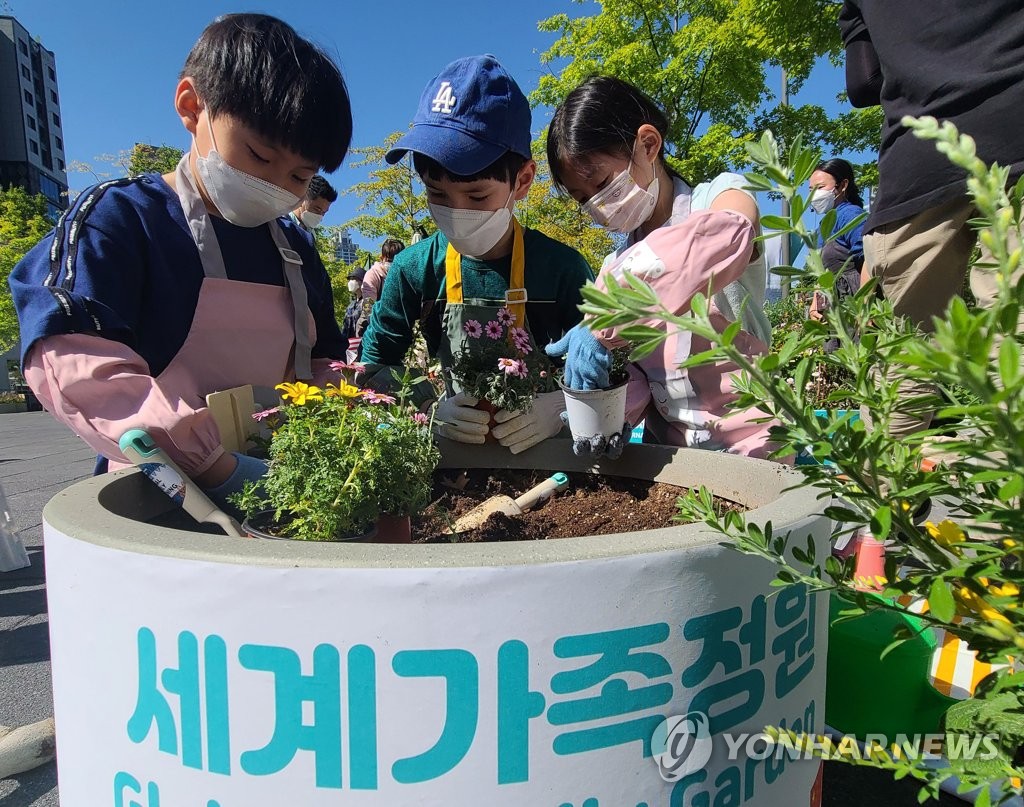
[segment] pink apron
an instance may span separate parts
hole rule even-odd
[[[159,387],[172,407],[179,402],[192,410],[205,408],[206,394],[243,385],[268,388],[287,380],[312,379],[311,348],[316,339],[315,322],[309,309],[300,256],[290,248],[283,231],[276,219],[267,225],[281,254],[285,287],[228,279],[221,250],[209,215],[196,187],[186,152],[176,170],[176,189],[188,224],[200,254],[204,276],[191,327],[183,345],[158,377]],[[110,461],[111,471],[126,464]]]

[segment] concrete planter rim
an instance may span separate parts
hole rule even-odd
[[[130,469],[81,481],[57,494],[44,508],[43,517],[50,526],[78,540],[124,551],[206,562],[260,566],[376,568],[445,568],[511,566],[566,562],[670,551],[722,543],[724,537],[700,523],[636,532],[541,541],[470,544],[381,544],[266,541],[187,531],[152,525],[142,520],[170,509],[170,502],[136,470]],[[442,440],[442,468],[504,468],[561,471],[597,471],[604,474],[649,479],[692,487],[704,485],[717,495],[748,506],[747,519],[762,525],[770,520],[778,532],[820,513],[824,505],[817,490],[802,483],[801,473],[776,463],[702,450],[650,445],[630,445],[621,460],[594,462],[573,456],[570,441],[559,437],[515,456],[499,446],[467,446]]]

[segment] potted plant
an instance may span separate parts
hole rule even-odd
[[[245,526],[251,535],[312,541],[375,540],[382,542],[408,542],[408,517],[429,503],[432,474],[440,457],[433,443],[428,416],[415,410],[406,400],[412,382],[405,378],[397,397],[362,389],[345,377],[337,385],[329,384],[322,388],[300,382],[280,384],[283,404],[254,416],[269,423],[273,431],[269,446],[269,471],[260,484],[249,484],[235,501],[248,517]],[[358,367],[337,363],[331,367],[354,375]]]
[[[589,390],[576,390],[559,381],[559,386],[564,391],[568,425],[574,441],[574,452],[600,454],[611,438],[623,433],[627,392],[629,348],[618,348],[611,351],[611,366],[609,372],[609,381],[606,387]],[[581,444],[586,445],[589,450],[581,449]]]
[[[970,137],[960,135],[951,124],[907,117],[902,122],[916,136],[937,141],[938,148],[968,174],[967,188],[977,207],[980,238],[993,256],[975,269],[994,273],[1000,296],[990,308],[973,308],[956,296],[931,334],[921,334],[874,294],[874,282],[826,311],[826,322],[803,321],[772,352],[750,359],[714,327],[702,298],[685,319],[665,309],[651,289],[633,278],[629,288],[612,288],[606,296],[584,288],[584,298],[598,309],[594,323],[661,320],[671,328],[699,334],[713,344],[708,359],[733,361],[741,371],[739,409],[756,404],[779,422],[773,433],[783,455],[809,445],[815,457],[829,454],[835,469],[813,463],[799,467],[807,486],[835,503],[822,511],[834,521],[834,540],[864,529],[884,547],[884,567],[870,581],[858,576],[854,560],[820,555],[772,532],[732,514],[717,515],[701,495],[681,498],[681,510],[725,535],[740,552],[776,563],[778,585],[799,584],[831,595],[836,608],[829,659],[830,686],[842,684],[841,697],[828,696],[825,719],[833,729],[865,738],[864,750],[845,740],[839,744],[791,726],[768,730],[780,743],[850,764],[876,766],[921,783],[920,802],[944,789],[969,796],[976,804],[1019,803],[1024,793],[1024,691],[1019,657],[1024,646],[1024,472],[1024,406],[1024,374],[1019,370],[1021,290],[1011,279],[1019,266],[1024,182],[1008,188],[1009,169],[983,164]],[[746,144],[758,171],[746,174],[753,188],[778,193],[791,203],[790,217],[763,216],[764,226],[800,236],[809,251],[804,270],[819,293],[830,296],[835,278],[822,264],[818,245],[834,237],[834,213],[827,214],[816,234],[800,220],[807,205],[798,193],[819,160],[795,138],[787,158],[769,132],[757,143]],[[816,413],[812,377],[823,361],[823,343],[834,334],[841,344],[826,360],[845,372],[846,380],[827,399],[843,399],[872,413],[873,428],[848,414]],[[987,737],[991,743],[985,754],[959,752],[952,741],[941,758],[893,740],[922,730],[959,738]],[[909,409],[926,407],[962,428],[951,438],[942,424],[898,439],[891,436],[890,423]],[[908,401],[900,398],[898,380],[926,381],[937,391]],[[916,515],[930,499],[948,503],[949,517],[921,523]],[[940,639],[951,651],[931,673],[928,661]],[[970,676],[956,676],[962,658],[969,662]],[[833,658],[850,667],[840,682]],[[786,554],[790,551],[812,571],[798,569]],[[936,704],[935,690],[959,696]],[[931,648],[921,648],[924,632],[932,631]],[[845,325],[854,324],[862,337],[853,340]],[[941,446],[938,462],[927,460]]]
[[[498,310],[496,319],[483,323],[477,320],[468,320],[463,327],[466,339],[454,354],[449,372],[453,381],[461,391],[479,400],[477,407],[492,414],[490,426],[494,426],[493,413],[502,410],[525,412],[529,410],[536,394],[554,391],[556,387],[551,364],[542,351],[537,350],[528,331],[515,326],[514,317],[508,307]],[[489,433],[488,440],[493,441]]]

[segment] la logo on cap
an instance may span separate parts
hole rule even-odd
[[[432,102],[432,111],[451,115],[457,99],[453,95],[450,82],[442,82],[438,91]]]

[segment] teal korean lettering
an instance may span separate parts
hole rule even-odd
[[[575,754],[640,741],[644,757],[651,757],[651,737],[665,716],[660,712],[650,712],[670,702],[673,694],[672,669],[668,661],[659,653],[640,649],[663,643],[668,639],[670,631],[667,622],[648,625],[559,638],[554,645],[555,656],[564,659],[598,656],[591,663],[577,669],[558,672],[551,679],[551,692],[557,695],[582,693],[603,683],[599,693],[551,704],[547,713],[548,722],[554,726],[590,724],[556,736],[552,749],[559,755]],[[632,688],[625,676],[630,673],[656,683]],[[644,712],[650,713],[622,721],[608,722],[608,718],[617,718]]]
[[[411,678],[435,677],[444,679],[446,699],[445,721],[437,741],[431,748],[416,756],[397,760],[392,767],[392,777],[399,783],[410,784],[428,781],[440,777],[458,765],[468,752],[475,737],[479,713],[479,671],[476,659],[469,651],[459,649],[401,650],[392,658],[392,666],[395,673],[402,677]]]
[[[125,801],[126,792],[132,796],[141,796],[143,792],[142,786],[138,779],[124,771],[120,771],[115,775],[113,784],[114,792],[113,807],[160,807],[159,789],[154,782],[147,783],[146,790],[147,799],[144,804],[132,798]]]
[[[682,672],[681,682],[688,689],[701,688],[720,666],[725,678],[703,687],[692,699],[687,711],[700,711],[708,715],[712,733],[717,733],[736,726],[755,715],[763,703],[765,688],[764,672],[756,666],[765,660],[767,609],[765,597],[758,595],[751,603],[748,618],[744,622],[744,610],[738,606],[690,618],[682,627],[685,640],[702,642],[699,657]],[[715,708],[726,703],[731,705],[726,709]]]
[[[375,655],[372,649],[365,645],[355,645],[349,650],[347,658],[349,712],[349,763],[351,788],[355,790],[375,790],[378,784],[377,704]]]
[[[497,729],[498,784],[505,784],[529,781],[529,721],[544,714],[545,699],[542,693],[529,690],[529,652],[526,644],[518,640],[510,640],[501,645],[498,651],[497,716]]]
[[[315,763],[315,781],[318,788],[342,788],[341,737],[340,655],[337,648],[322,643],[313,650],[313,672],[309,675],[302,674],[300,655],[290,649],[276,646],[244,645],[239,649],[239,660],[246,669],[271,673],[274,677],[275,716],[273,734],[264,748],[242,752],[239,763],[246,773],[259,776],[277,773],[289,765],[299,750],[312,752]],[[303,705],[306,701],[312,704],[312,725],[303,723]]]
[[[779,699],[789,694],[804,680],[814,667],[815,612],[813,595],[809,597],[805,583],[785,587],[775,598],[773,615],[776,627],[785,629],[775,637],[772,643],[773,656],[783,658],[776,671],[775,684],[775,694]]]
[[[129,739],[137,744],[145,741],[155,725],[158,748],[161,752],[181,756],[183,766],[203,770],[203,730],[205,718],[207,758],[207,771],[222,774],[230,774],[230,738],[229,733],[226,644],[220,636],[212,635],[204,639],[202,665],[197,637],[187,630],[177,634],[178,666],[165,668],[158,674],[156,637],[148,627],[141,627],[137,633],[138,681],[136,705],[126,727]],[[178,727],[167,694],[176,696],[180,721],[180,745]]]

